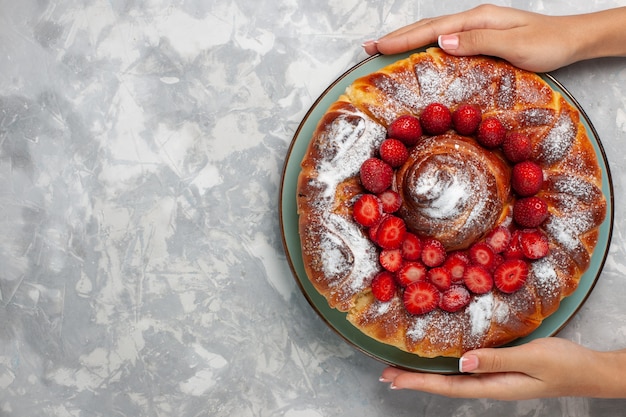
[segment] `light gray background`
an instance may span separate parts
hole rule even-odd
[[[292,277],[282,247],[277,213],[281,171],[292,135],[312,103],[337,76],[366,57],[359,44],[419,18],[462,10],[480,3],[431,0],[145,0],[18,0],[0,0],[0,416],[222,416],[226,417],[413,416],[619,416],[626,405],[622,400],[551,399],[514,402],[451,400],[416,392],[393,392],[377,380],[384,366],[351,348],[323,324],[300,293]],[[603,274],[589,300],[560,335],[597,349],[626,348],[626,273],[624,199],[626,108],[626,59],[605,59],[573,65],[553,73],[583,105],[598,131],[607,152],[615,185],[616,221],[611,250]],[[552,14],[578,13],[626,5],[626,1],[516,1],[497,3]]]

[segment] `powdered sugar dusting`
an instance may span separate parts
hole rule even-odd
[[[471,325],[471,334],[474,336],[480,336],[486,333],[490,326],[492,317],[494,312],[494,298],[492,293],[488,293],[477,297],[472,301],[468,307]]]
[[[540,145],[539,159],[543,161],[546,165],[550,165],[564,158],[569,152],[576,136],[576,126],[568,113],[561,114],[556,123],[548,133]]]

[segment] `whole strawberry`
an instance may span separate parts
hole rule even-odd
[[[542,198],[535,196],[520,199],[515,202],[513,208],[513,220],[519,225],[526,228],[534,228],[540,226],[547,218],[549,214],[547,203]]]
[[[405,163],[409,156],[408,150],[405,144],[401,141],[397,139],[390,138],[383,141],[380,146],[379,151],[380,156],[383,161],[387,163],[391,166],[395,168],[400,166]]]
[[[431,103],[425,108],[420,116],[420,120],[423,130],[430,135],[439,135],[444,133],[452,127],[452,115],[449,109],[444,105],[440,103]]]
[[[380,159],[376,158],[369,158],[360,166],[360,177],[361,183],[365,189],[375,194],[381,193],[385,190],[390,187],[393,179],[393,169],[391,166]]]
[[[532,154],[532,143],[529,137],[525,134],[517,132],[510,132],[506,136],[502,145],[502,150],[504,155],[510,162],[515,163],[523,161],[530,158]]]
[[[472,105],[466,104],[457,108],[452,114],[452,121],[454,129],[461,135],[472,135],[477,129],[482,119],[482,111],[477,107]]]
[[[488,117],[481,122],[477,131],[477,141],[483,146],[487,148],[494,148],[499,146],[503,143],[506,136],[506,129],[498,119],[494,117]]]
[[[400,140],[408,147],[413,146],[417,143],[422,135],[422,128],[419,119],[411,115],[402,115],[395,120],[388,126],[387,131],[388,137]]]
[[[534,195],[541,190],[543,183],[543,172],[541,166],[534,162],[529,160],[524,161],[514,165],[512,170],[511,185],[514,191],[519,195],[525,197]]]

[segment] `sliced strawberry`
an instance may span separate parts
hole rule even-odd
[[[382,210],[386,213],[394,213],[401,207],[402,203],[402,198],[400,194],[390,189],[388,189],[377,195],[382,203]]]
[[[547,218],[549,214],[547,203],[542,198],[535,196],[520,199],[515,202],[513,208],[513,220],[519,225],[525,228],[534,228],[540,226]]]
[[[369,239],[373,242],[377,244],[377,236],[378,230],[383,220],[390,216],[388,215],[390,214],[383,213],[382,216],[379,221],[372,226],[367,230]]]
[[[383,161],[387,163],[391,166],[395,168],[400,166],[404,164],[408,158],[409,154],[406,145],[401,141],[397,139],[390,138],[383,141],[380,146],[379,151],[380,156]]]
[[[382,217],[383,205],[379,198],[371,194],[362,194],[356,201],[353,206],[353,217],[356,222],[365,227],[370,227],[379,222]]]
[[[405,260],[410,261],[416,261],[421,259],[422,245],[421,239],[416,235],[412,233],[407,232],[401,246],[401,250],[402,256]]]
[[[520,245],[525,256],[529,259],[536,260],[544,257],[549,254],[549,242],[547,237],[540,229],[526,229],[521,231],[520,236]]]
[[[511,180],[511,187],[517,194],[524,197],[531,196],[537,193],[541,190],[544,181],[542,168],[536,163],[527,159],[526,161],[518,163],[513,166]]]
[[[383,249],[396,249],[400,248],[406,233],[406,226],[404,220],[396,216],[388,215],[381,223],[378,228],[375,242]]]
[[[491,270],[493,265],[495,261],[495,254],[492,248],[486,243],[481,241],[474,244],[470,247],[469,252],[469,256],[472,264],[479,265],[483,267],[487,270]]]
[[[393,274],[387,271],[382,271],[376,275],[372,281],[371,285],[372,293],[376,299],[382,302],[386,302],[391,300],[396,293],[397,287],[396,283],[394,279]]]
[[[430,269],[427,273],[427,280],[437,287],[440,291],[444,291],[450,288],[452,284],[452,278],[451,274],[449,270],[443,267],[437,267]]]
[[[532,143],[529,137],[523,133],[515,132],[509,132],[506,136],[502,146],[502,150],[505,156],[510,162],[515,163],[529,159],[532,154]]]
[[[382,267],[386,270],[392,272],[396,272],[401,268],[403,264],[403,260],[401,254],[400,249],[385,249],[380,252],[379,257],[379,261]]]
[[[396,274],[396,278],[398,282],[401,286],[405,287],[415,282],[422,281],[426,280],[427,272],[427,267],[420,262],[406,262],[400,269]]]
[[[528,276],[529,270],[528,264],[523,260],[515,259],[511,259],[503,262],[496,268],[493,275],[495,286],[501,291],[505,293],[514,293],[522,287],[526,281]]]
[[[477,129],[482,119],[482,114],[480,109],[473,105],[465,104],[457,108],[452,114],[452,122],[455,130],[462,135],[472,135]]]
[[[446,258],[446,251],[444,245],[438,240],[430,238],[424,240],[422,246],[421,261],[427,266],[432,268],[433,267],[441,266],[444,262]]]
[[[521,230],[514,230],[511,235],[511,239],[508,246],[503,253],[504,259],[524,259],[525,257],[521,247],[520,238]]]
[[[418,315],[427,313],[437,308],[440,302],[441,294],[433,284],[425,281],[421,281],[412,284],[405,288],[403,296],[403,299],[406,310],[411,314]]]
[[[507,227],[501,226],[497,226],[486,235],[485,241],[492,249],[496,253],[501,253],[505,251],[508,247],[511,239],[511,231]]]
[[[452,281],[454,284],[458,284],[463,283],[463,276],[465,268],[470,264],[470,260],[468,255],[464,252],[457,251],[451,253],[447,255],[446,261],[444,262],[443,267],[449,270],[451,274]]]
[[[464,276],[464,282],[466,287],[472,292],[476,294],[483,294],[488,292],[492,290],[493,284],[493,278],[490,272],[489,273],[486,269],[479,265],[470,265],[465,269]]]
[[[481,122],[477,131],[477,141],[483,146],[487,148],[494,148],[500,146],[504,141],[506,134],[506,129],[498,119],[494,117],[488,117]]]
[[[450,110],[444,105],[440,103],[431,103],[425,108],[420,116],[420,120],[423,130],[432,135],[439,135],[444,133],[452,127],[452,116]]]
[[[446,311],[451,312],[455,312],[468,305],[471,299],[471,295],[467,289],[467,288],[461,285],[454,285],[444,292],[443,292],[440,305],[440,308]]]
[[[372,193],[377,194],[382,192],[391,186],[393,178],[393,169],[391,166],[380,159],[376,158],[369,158],[363,162],[360,168],[360,180],[364,188]]]
[[[422,135],[422,128],[418,118],[411,115],[402,115],[392,122],[388,127],[387,131],[388,137],[397,139],[403,142],[407,146],[413,146],[418,142]]]

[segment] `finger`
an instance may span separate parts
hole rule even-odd
[[[505,348],[487,348],[471,351],[464,354],[460,359],[459,369],[463,372],[480,373],[492,373],[519,372],[531,375],[535,374],[541,369],[542,365],[537,359],[541,355],[533,354],[535,346],[532,342],[525,345]]]

